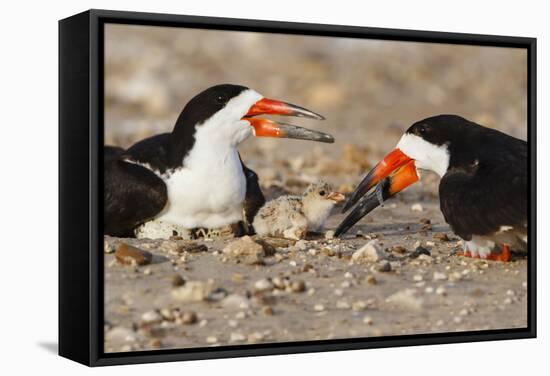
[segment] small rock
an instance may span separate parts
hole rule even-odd
[[[371,240],[361,248],[353,253],[351,258],[353,262],[357,264],[364,263],[375,262],[383,259],[385,256],[379,245],[377,240]]]
[[[104,253],[107,254],[113,253],[115,251],[113,246],[110,244],[105,240],[104,241]]]
[[[162,347],[162,343],[160,339],[158,338],[153,338],[149,343],[149,344],[152,348],[156,348],[157,349]]]
[[[181,315],[181,322],[186,325],[188,325],[196,323],[198,321],[198,317],[196,313],[193,311],[184,311]]]
[[[272,316],[274,313],[273,308],[271,306],[267,305],[262,307],[262,313],[266,316]]]
[[[416,258],[420,256],[420,255],[424,255],[431,256],[431,252],[427,249],[423,247],[420,245],[418,245],[415,249],[409,256],[411,258]]]
[[[462,274],[456,270],[448,275],[448,280],[452,282],[460,281],[462,278]]]
[[[423,281],[423,276],[418,274],[413,276],[413,281],[418,282]]]
[[[352,310],[357,312],[366,310],[368,306],[367,302],[363,301],[357,301],[352,303]]]
[[[372,325],[373,323],[373,321],[371,317],[369,316],[364,316],[362,321],[363,321],[364,324],[368,325]]]
[[[420,310],[423,306],[423,299],[417,296],[416,290],[412,289],[406,289],[397,292],[387,298],[386,301],[392,303],[396,304],[404,308],[415,310]]]
[[[436,294],[444,296],[448,295],[447,294],[447,292],[444,286],[440,286],[435,290]]]
[[[223,250],[223,254],[228,257],[238,262],[243,262],[249,265],[259,264],[263,264],[263,258],[267,255],[264,246],[254,241],[250,236],[245,236],[228,244]]]
[[[417,212],[422,212],[424,210],[422,205],[420,203],[416,203],[411,206],[411,210]]]
[[[158,323],[162,321],[163,319],[162,315],[159,312],[155,311],[149,311],[142,314],[141,319],[143,323],[148,324]]]
[[[331,230],[327,231],[326,231],[324,235],[325,239],[334,239],[335,231]]]
[[[403,246],[397,245],[399,246],[394,246],[388,249],[389,252],[400,254],[403,254],[407,252],[407,249]]]
[[[181,275],[177,274],[176,274],[172,277],[171,282],[172,286],[175,287],[179,287],[184,285],[186,281],[185,280]]]
[[[236,332],[234,332],[230,334],[230,342],[234,342],[232,343],[238,342],[242,342],[246,340],[247,338],[242,333]]]
[[[261,279],[255,282],[254,287],[255,291],[263,292],[266,291],[270,291],[272,290],[274,286],[270,279],[263,278],[265,279]]]
[[[110,342],[133,342],[136,340],[136,336],[135,332],[131,330],[124,327],[114,327],[105,334],[105,339]]]
[[[116,259],[119,263],[129,265],[143,265],[150,264],[152,260],[152,255],[151,253],[130,245],[126,243],[121,243],[117,248],[115,254]]]
[[[314,307],[314,310],[320,312],[320,311],[324,311],[325,309],[324,305],[320,304],[316,304]]]
[[[355,277],[353,273],[349,272],[347,272],[344,274],[344,278],[346,278],[350,279]]]
[[[178,250],[179,252],[198,253],[206,252],[208,251],[208,247],[206,245],[202,244],[190,243],[192,244],[186,244],[181,246]]]
[[[255,343],[264,340],[265,336],[260,332],[254,332],[250,334],[249,334],[247,338],[247,341],[250,343]]]
[[[432,294],[434,292],[434,288],[430,286],[429,286],[425,288],[425,293],[430,294]]]
[[[182,302],[196,302],[206,300],[209,295],[213,290],[211,285],[200,281],[189,281],[182,286],[174,288],[171,292],[173,298]]]
[[[210,344],[213,344],[218,342],[218,341],[217,337],[213,336],[209,336],[206,338],[206,342]]]
[[[377,283],[377,281],[374,275],[370,274],[369,274],[366,279],[367,283],[370,285],[376,285]]]
[[[222,305],[227,308],[234,309],[248,309],[250,305],[249,303],[249,299],[245,296],[237,294],[230,294],[222,301]]]
[[[215,302],[220,301],[229,295],[228,291],[223,288],[216,288],[209,293],[206,299],[207,300],[211,302]]]
[[[447,234],[445,233],[434,233],[433,236],[433,238],[442,242],[447,242],[451,239],[449,239]]]
[[[392,269],[390,261],[384,260],[380,262],[379,262],[373,266],[373,270],[377,272],[390,272]]]
[[[431,224],[431,220],[427,218],[422,218],[418,221],[422,224]]]
[[[304,281],[302,280],[295,280],[297,281],[292,281],[290,284],[290,288],[292,292],[299,293],[304,292],[306,289],[306,285]]]
[[[440,281],[447,280],[448,278],[446,274],[441,272],[434,272],[433,276],[433,280],[436,281]]]

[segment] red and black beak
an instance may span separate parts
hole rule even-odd
[[[346,232],[357,222],[363,217],[380,205],[387,199],[411,185],[419,180],[419,178],[414,160],[409,157],[398,149],[394,149],[380,162],[370,171],[357,187],[344,207],[343,212],[345,212],[359,201],[359,203],[355,208],[340,224],[335,232],[336,237]],[[362,199],[362,197],[376,185],[376,189],[367,196]]]
[[[324,120],[323,116],[299,106],[272,99],[264,98],[255,103],[249,110],[244,117],[254,129],[255,136],[260,137],[270,137],[287,138],[307,140],[329,143],[333,143],[334,139],[331,135],[321,132],[281,122],[260,118],[253,118],[253,116],[262,115],[273,115],[292,116],[309,118],[319,120]]]

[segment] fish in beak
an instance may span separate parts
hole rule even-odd
[[[335,139],[331,135],[321,132],[281,122],[260,118],[255,118],[252,116],[263,115],[273,115],[292,116],[309,118],[319,120],[324,120],[323,116],[299,106],[267,98],[263,98],[255,103],[249,110],[243,119],[247,120],[254,129],[254,135],[257,137],[267,137],[288,138],[315,141],[329,143],[333,143]]]
[[[359,203],[354,209],[340,224],[335,232],[335,236],[341,235],[348,231],[354,224],[381,204],[390,197],[396,194],[419,180],[417,169],[414,160],[397,148],[391,152],[369,172],[357,187],[344,207],[343,212],[349,209],[359,201]],[[364,197],[374,186],[375,188],[370,194]]]

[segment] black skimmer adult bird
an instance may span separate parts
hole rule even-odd
[[[455,115],[439,115],[422,120],[412,125],[404,134],[393,151],[372,169],[357,187],[344,207],[344,212],[359,201],[359,203],[337,228],[335,236],[342,235],[364,216],[378,206],[385,200],[419,180],[418,169],[432,170],[441,177],[439,185],[440,208],[446,221],[457,235],[464,240],[464,248],[460,254],[466,256],[505,261],[510,260],[510,249],[527,251],[528,171],[528,150],[526,142],[493,129],[487,128]],[[374,191],[362,198],[375,185]]]
[[[323,120],[322,116],[299,106],[266,98],[255,91],[243,86],[224,84],[212,87],[200,93],[190,100],[179,115],[172,132],[154,136],[138,142],[126,150],[114,147],[106,147],[104,154],[104,234],[116,236],[133,236],[135,228],[148,221],[154,219],[187,229],[204,228],[220,228],[243,220],[243,215],[251,223],[256,211],[266,202],[259,187],[257,175],[243,164],[237,149],[238,145],[250,136],[290,138],[332,143],[334,138],[327,134],[288,124],[255,117],[264,114],[295,116]]]

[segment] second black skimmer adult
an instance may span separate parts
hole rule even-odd
[[[364,216],[377,207],[385,200],[419,180],[418,169],[432,170],[441,177],[439,187],[440,209],[451,228],[465,243],[462,255],[504,261],[510,260],[510,248],[522,251],[527,251],[528,207],[528,150],[526,142],[493,129],[487,128],[455,115],[439,115],[422,120],[412,125],[404,134],[393,151],[374,167],[357,187],[344,207],[344,211],[359,203],[337,228],[335,236],[342,235]],[[374,191],[367,196],[362,198],[375,185]]]
[[[250,136],[290,138],[332,143],[334,139],[328,134],[253,116],[265,114],[295,116],[323,120],[322,116],[299,106],[266,98],[253,90],[239,85],[224,84],[212,87],[197,95],[189,101],[179,116],[172,132],[154,136],[138,142],[126,150],[106,146],[104,154],[104,234],[116,236],[133,236],[135,228],[148,221],[154,219],[187,229],[204,228],[220,228],[243,220],[243,216],[251,222],[256,212],[266,201],[259,187],[257,175],[243,164],[237,149],[238,145]]]

